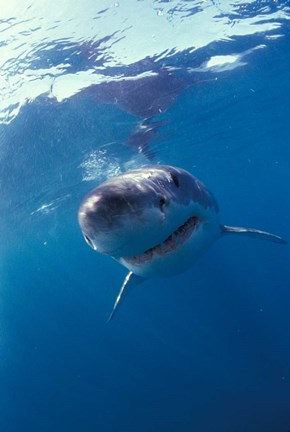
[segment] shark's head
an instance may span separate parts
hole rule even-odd
[[[213,196],[201,182],[184,170],[169,166],[159,165],[133,170],[119,176],[111,178],[94,189],[84,198],[79,210],[79,223],[86,241],[94,250],[112,257],[121,263],[135,274],[142,276],[167,276],[186,270],[204,249],[208,248],[220,235],[220,228],[217,205]]]

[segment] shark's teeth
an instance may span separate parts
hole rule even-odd
[[[151,260],[154,256],[159,255],[165,255],[171,253],[184,244],[187,240],[197,228],[201,220],[196,216],[192,216],[182,225],[176,230],[164,241],[160,244],[149,249],[145,251],[142,255],[125,257],[123,259],[127,262],[131,264],[137,265]]]

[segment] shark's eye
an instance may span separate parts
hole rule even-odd
[[[179,187],[180,186],[179,181],[179,180],[176,174],[171,173],[171,177],[176,187]]]
[[[162,196],[159,200],[159,205],[161,209],[165,206],[166,202],[166,199],[163,197]]]

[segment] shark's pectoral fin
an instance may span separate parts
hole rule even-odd
[[[111,321],[115,314],[117,308],[123,296],[126,287],[126,293],[129,289],[133,288],[141,283],[147,279],[144,278],[136,275],[132,272],[130,271],[127,275],[124,281],[117,297],[111,313],[108,319],[108,322]]]
[[[281,237],[267,232],[255,229],[242,227],[236,227],[221,225],[221,230],[222,234],[240,234],[256,238],[258,238],[282,244],[287,244],[288,242]]]

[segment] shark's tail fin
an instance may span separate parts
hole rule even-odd
[[[255,229],[242,227],[235,227],[223,225],[221,225],[221,230],[222,234],[239,234],[262,239],[282,244],[287,244],[288,242],[281,237],[267,232]]]

